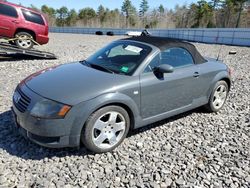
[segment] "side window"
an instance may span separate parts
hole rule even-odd
[[[34,13],[30,11],[22,9],[23,17],[24,15],[25,20],[38,24],[43,25],[45,25],[44,21],[41,15],[39,14]]]
[[[154,68],[160,65],[160,55],[159,54],[155,56],[147,66],[144,71],[144,73],[151,72],[153,72]]]
[[[176,48],[172,48],[166,49],[167,50],[161,52],[161,63],[168,64],[174,67],[180,67],[194,64],[193,58],[192,56],[186,49],[177,47]]]
[[[12,17],[17,18],[18,16],[17,12],[15,8],[8,5],[2,4],[0,2],[0,14],[3,15]]]

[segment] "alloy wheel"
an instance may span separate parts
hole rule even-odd
[[[113,111],[111,111],[102,115],[98,118],[94,124],[92,134],[92,140],[95,145],[99,148],[106,149],[110,148],[117,144],[122,138],[125,133],[126,126],[126,122],[125,118],[121,113]]]
[[[18,45],[22,48],[25,49],[29,49],[32,45],[33,42],[32,41],[28,36],[24,35],[20,35],[17,40]]]
[[[216,89],[214,93],[213,100],[213,102],[212,102],[215,109],[220,109],[223,105],[225,102],[227,95],[227,91],[228,93],[227,89],[225,85],[219,85]]]

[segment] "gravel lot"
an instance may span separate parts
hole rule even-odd
[[[11,128],[13,124],[10,108],[12,94],[16,85],[28,75],[41,69],[55,65],[73,61],[83,59],[107,43],[121,37],[62,34],[51,34],[51,39],[48,45],[40,47],[58,55],[58,60],[34,60],[0,59],[0,187],[97,187],[216,187],[250,187],[250,65],[250,48],[222,46],[221,57],[233,70],[233,86],[227,102],[223,110],[218,113],[209,114],[200,109],[195,110],[148,126],[134,131],[127,137],[121,146],[111,153],[99,154],[94,155],[82,148],[78,150],[74,149],[49,149],[41,147],[26,140],[20,136]],[[221,46],[216,45],[195,44],[204,56],[216,57]],[[237,55],[227,55],[230,50],[237,50]]]

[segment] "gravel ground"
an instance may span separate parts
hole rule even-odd
[[[150,125],[132,132],[114,152],[94,155],[83,148],[79,150],[73,149],[49,149],[41,147],[26,140],[20,136],[11,128],[14,123],[10,111],[12,94],[16,85],[29,74],[47,67],[85,58],[105,44],[120,37],[62,34],[51,34],[51,40],[49,44],[39,48],[48,50],[58,55],[58,60],[34,60],[0,59],[0,187],[97,187],[216,187],[250,187],[250,99],[250,48],[222,46],[221,57],[233,70],[233,86],[227,102],[223,110],[218,113],[209,114],[199,109]],[[220,49],[219,45],[195,44],[201,53],[206,56],[215,57]],[[230,50],[237,50],[237,55],[227,55]]]

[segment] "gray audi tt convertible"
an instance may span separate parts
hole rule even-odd
[[[221,62],[214,59],[202,57],[193,45],[187,42],[165,38],[147,36],[122,39],[111,43],[85,60],[46,69],[31,75],[22,81],[17,87],[13,96],[13,112],[16,122],[16,126],[21,134],[38,144],[49,147],[78,147],[82,144],[90,150],[97,153],[110,151],[117,147],[127,135],[128,131],[184,112],[204,105],[209,112],[217,112],[222,108],[226,100],[231,85],[229,68]]]

